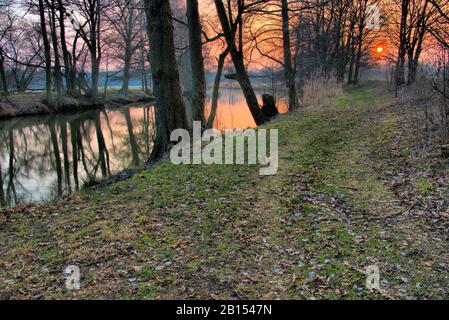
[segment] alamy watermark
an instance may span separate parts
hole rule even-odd
[[[381,12],[379,6],[375,5],[371,5],[367,7],[366,14],[367,17],[366,22],[366,28],[369,30],[380,30],[381,26],[380,18],[381,16]]]
[[[366,283],[366,288],[371,291],[377,291],[381,290],[380,279],[380,270],[379,266],[375,265],[371,265],[373,266],[368,266],[366,269],[366,277],[367,275]]]
[[[171,162],[176,165],[189,165],[193,164],[198,165],[202,164],[209,165],[258,165],[262,166],[259,172],[261,176],[269,176],[277,174],[279,162],[279,135],[277,129],[268,129],[227,130],[223,133],[214,129],[207,130],[202,133],[201,122],[194,122],[193,129],[193,137],[187,130],[179,129],[172,132],[171,137],[171,142],[177,143],[172,149],[170,154]]]
[[[64,270],[64,274],[66,281],[66,288],[69,290],[80,290],[81,286],[81,274],[79,266],[75,266],[71,265],[73,266],[69,266]]]

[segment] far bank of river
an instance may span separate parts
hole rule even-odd
[[[54,113],[69,113],[113,107],[117,107],[137,103],[149,103],[154,101],[154,97],[141,91],[132,91],[131,93],[125,96],[120,94],[117,92],[108,92],[105,98],[100,98],[100,103],[94,104],[87,98],[81,98],[77,99],[65,97],[61,105],[54,111],[41,101],[43,100],[42,92],[29,92],[17,94],[12,94],[7,97],[0,97],[0,119],[7,119],[24,116],[31,116],[46,115]]]

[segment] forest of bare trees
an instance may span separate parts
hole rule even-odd
[[[88,97],[93,105],[99,104],[106,93],[110,79],[118,79],[122,82],[120,94],[129,95],[131,77],[138,77],[142,91],[155,93],[159,110],[157,124],[164,138],[155,145],[168,144],[167,133],[175,127],[190,127],[190,119],[203,122],[203,127],[210,127],[214,120],[222,76],[237,82],[243,93],[249,109],[256,123],[261,125],[268,119],[261,110],[251,77],[254,71],[271,68],[282,72],[290,111],[301,108],[302,90],[308,79],[319,77],[353,85],[359,84],[363,68],[380,63],[394,69],[395,88],[416,83],[428,47],[440,47],[447,52],[448,5],[446,0],[403,0],[399,2],[382,0],[320,0],[292,1],[286,0],[172,1],[168,3],[134,0],[59,0],[13,1],[3,0],[1,4],[0,23],[0,70],[2,95],[24,92],[37,87],[33,84],[40,83],[45,94],[44,101],[54,110],[63,104],[65,97],[75,98]],[[435,90],[447,98],[447,81],[440,78],[434,81]],[[211,112],[206,112],[207,89],[211,89]],[[217,74],[214,83],[209,84],[206,76],[211,73]],[[190,71],[178,81],[185,67]],[[100,79],[105,89],[101,96]],[[155,149],[167,150],[168,146],[161,146]],[[159,21],[165,15],[166,22]],[[174,33],[162,31],[162,27]],[[183,64],[176,67],[175,62]]]

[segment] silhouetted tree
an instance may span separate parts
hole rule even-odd
[[[148,30],[148,36],[150,43],[150,57],[154,89],[154,93],[156,100],[156,139],[151,158],[152,161],[160,158],[169,150],[171,145],[170,138],[172,131],[178,129],[190,129],[186,114],[185,104],[183,100],[179,77],[179,73],[176,61],[173,32],[172,15],[169,1],[159,0],[144,0],[147,18]]]

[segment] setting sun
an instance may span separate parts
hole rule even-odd
[[[382,47],[378,47],[377,49],[377,53],[381,54],[382,52],[383,54],[384,48]]]

